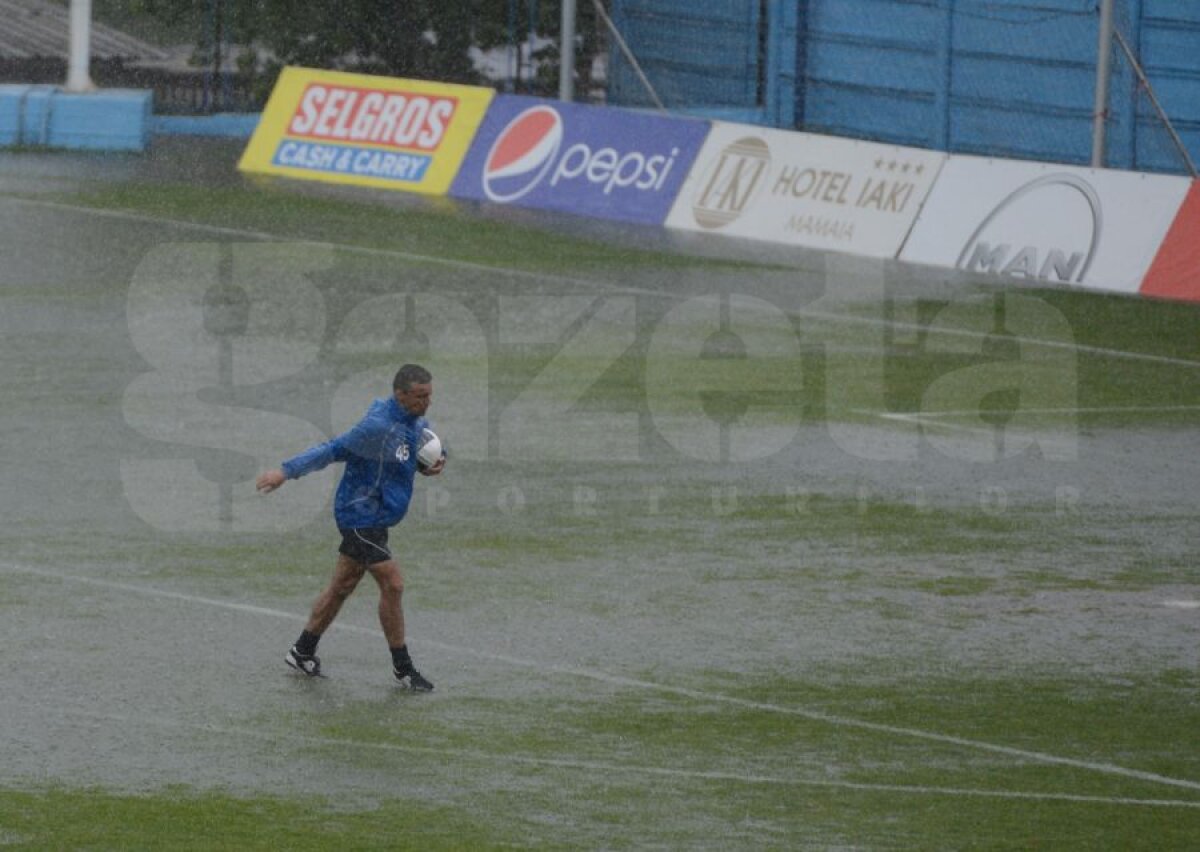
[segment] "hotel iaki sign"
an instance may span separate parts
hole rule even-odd
[[[666,222],[671,227],[879,257],[896,256],[945,158],[943,153],[716,122]]]

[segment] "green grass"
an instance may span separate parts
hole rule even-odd
[[[1172,303],[1092,292],[1033,290],[990,291],[962,296],[954,301],[922,299],[907,305],[898,318],[924,327],[915,341],[896,346],[882,329],[837,330],[838,342],[846,346],[854,341],[876,351],[828,356],[826,385],[837,388],[851,408],[885,402],[895,412],[949,409],[955,401],[938,398],[938,405],[929,405],[929,393],[935,381],[951,373],[975,370],[976,386],[960,390],[965,408],[990,410],[1003,420],[1017,414],[1031,424],[1075,421],[1083,425],[1117,425],[1149,422],[1190,423],[1200,422],[1200,411],[1154,411],[1155,407],[1200,406],[1200,305]],[[1015,317],[1010,309],[1005,320],[1006,335],[965,338],[937,334],[936,328],[967,329],[983,336],[992,333],[1006,305],[1020,305]],[[882,320],[887,316],[881,304],[857,308],[855,313]],[[1025,409],[1077,408],[1083,411],[1027,415]],[[978,365],[993,365],[993,375],[981,371]],[[1040,347],[1027,340],[1044,340],[1053,345]],[[862,376],[874,377],[873,385],[863,385]],[[999,390],[989,398],[986,393],[989,384]],[[1109,408],[1129,411],[1088,411]]]
[[[772,836],[817,845],[840,837],[870,847],[887,844],[893,830],[920,848],[1075,848],[1099,842],[1103,848],[1149,848],[1150,837],[1163,848],[1186,848],[1188,835],[1200,826],[1200,810],[1114,803],[1113,799],[1168,799],[1200,804],[1197,793],[1122,775],[1123,769],[1185,779],[1200,773],[1194,733],[1200,720],[1196,688],[1185,671],[1129,680],[971,676],[913,681],[890,672],[865,680],[861,672],[824,671],[822,681],[725,675],[696,685],[715,700],[594,687],[589,700],[547,704],[539,698],[460,698],[452,708],[414,709],[399,732],[385,720],[369,721],[369,708],[349,706],[325,721],[319,733],[330,740],[363,744],[349,760],[384,770],[395,759],[417,766],[438,758],[458,766],[465,778],[484,775],[490,764],[504,764],[517,776],[535,772],[551,783],[525,793],[522,812],[566,806],[575,829],[595,838],[609,814],[621,814],[638,832],[615,830],[608,838],[615,846],[695,843],[697,825],[678,824],[669,814],[715,823],[716,836],[758,848]],[[506,795],[474,796],[473,813],[497,816],[510,806]],[[1073,766],[991,751],[989,745],[1066,758]],[[1029,799],[993,799],[964,792],[1023,794]],[[1055,795],[1098,798],[1087,804],[1053,800]],[[721,703],[722,694],[752,702],[752,707]],[[762,826],[763,838],[742,832],[741,824]],[[575,794],[560,803],[554,780]],[[536,831],[526,838],[532,847],[551,836]],[[637,793],[646,780],[654,784],[650,798]],[[924,739],[921,734],[958,738],[963,742]],[[1117,765],[1113,772],[1087,767],[1094,764]],[[1010,835],[1026,819],[1022,833]]]
[[[1077,290],[1039,290],[1032,293],[1069,317],[1074,338],[1078,343],[1108,348],[1151,353],[1162,356],[1193,360],[1200,359],[1200,305],[1193,303],[1110,296],[1106,297]]]
[[[175,220],[202,223],[222,227],[264,231],[291,239],[305,239],[484,264],[513,269],[583,275],[590,271],[645,267],[682,268],[700,265],[727,269],[754,268],[753,264],[694,259],[680,255],[631,249],[471,215],[447,199],[421,199],[415,209],[400,209],[383,205],[309,196],[298,192],[272,188],[269,181],[265,185],[245,187],[202,187],[179,184],[119,184],[62,197],[74,203],[106,209],[124,210]]]
[[[152,793],[124,795],[97,789],[0,790],[0,845],[6,849],[115,850],[148,849],[198,850],[456,849],[471,848],[485,849],[509,847],[520,839],[507,825],[485,825],[465,817],[459,808],[393,798],[367,810],[350,810],[311,798],[303,800],[240,796],[175,787]]]
[[[0,693],[0,712],[26,701],[71,732],[126,718],[135,745],[140,715],[179,751],[176,764],[151,777],[188,777],[187,759],[205,760],[210,736],[247,744],[236,790],[148,783],[102,790],[65,778],[6,781],[0,792],[0,847],[83,849],[664,848],[1191,849],[1200,833],[1200,810],[1130,800],[1200,801],[1200,699],[1193,671],[1178,667],[1192,614],[1160,606],[1200,585],[1191,542],[1198,518],[1191,504],[1162,505],[1112,471],[1115,494],[1087,492],[1111,457],[1045,464],[1032,454],[1010,467],[965,461],[940,480],[921,464],[935,455],[915,425],[880,420],[878,413],[967,408],[959,423],[1071,431],[1070,417],[1020,418],[1033,399],[1090,407],[1200,404],[1195,367],[966,337],[953,345],[926,332],[898,344],[877,327],[796,319],[805,351],[779,355],[789,330],[769,318],[740,327],[767,356],[699,358],[693,323],[661,330],[671,299],[638,301],[634,345],[561,356],[555,334],[545,346],[508,343],[489,325],[486,357],[455,348],[445,364],[486,375],[492,426],[517,405],[569,450],[574,427],[604,413],[627,413],[650,435],[635,460],[521,460],[492,445],[481,458],[455,458],[444,483],[454,501],[431,517],[418,499],[399,532],[417,647],[439,689],[432,696],[399,696],[362,674],[384,651],[360,626],[375,624],[370,583],[349,602],[344,619],[361,628],[323,643],[329,680],[285,682],[276,651],[295,627],[253,609],[302,614],[332,568],[335,541],[327,514],[294,532],[197,534],[155,529],[133,516],[120,487],[119,458],[193,458],[202,448],[142,436],[124,419],[123,388],[152,367],[132,349],[123,323],[128,268],[115,262],[82,289],[54,269],[3,294],[4,307],[30,308],[36,323],[8,337],[6,409],[21,430],[12,510],[22,514],[0,537],[8,561],[90,584],[0,570],[0,607],[13,624],[14,676],[34,689]],[[721,271],[734,284],[749,266],[620,248],[496,221],[436,203],[398,209],[278,189],[114,185],[64,199],[101,208],[503,267],[622,280],[663,270]],[[290,412],[327,428],[331,395],[348,376],[395,363],[394,338],[363,344],[338,323],[367,298],[400,292],[454,294],[483,317],[497,292],[533,293],[544,281],[498,286],[488,272],[339,251],[332,269],[313,277],[330,310],[318,363],[306,374],[259,387],[204,389],[204,402]],[[1197,309],[1082,293],[1021,291],[1041,304],[1020,331],[1074,342],[1186,360],[1200,359]],[[761,428],[795,425],[797,452],[740,464],[687,456],[662,436],[710,419],[736,420],[747,403],[762,403]],[[849,423],[920,441],[923,455],[910,461],[830,465],[830,429]],[[228,705],[206,680],[216,655],[207,655],[181,694],[163,694],[193,642],[239,642],[235,680],[254,701]],[[52,690],[61,664],[103,663],[127,643],[148,667],[122,666],[119,701],[87,681],[62,687],[82,696],[74,707]],[[1193,414],[1081,414],[1080,432],[1103,427],[1134,440],[1187,437]],[[996,314],[994,292],[915,306],[926,325],[953,308],[961,326],[986,334]],[[277,795],[252,783],[257,759],[310,769],[298,786],[330,786],[326,796]],[[1059,510],[1054,485],[1084,480],[1080,511]],[[508,514],[495,501],[505,487],[523,488],[529,505]],[[995,470],[1010,498],[999,510],[981,498]],[[1107,770],[1108,766],[1190,780],[1184,788]],[[598,493],[594,514],[573,504],[577,484]],[[1067,763],[987,749],[988,744],[1063,758]],[[37,455],[51,435],[67,461]],[[1048,648],[1020,645],[1029,630],[1047,638]],[[1126,466],[1122,443],[1100,447]],[[271,649],[266,663],[240,644]],[[76,333],[46,333],[57,318]]]
[[[981,339],[947,337],[928,331],[906,345],[891,345],[885,328],[831,323],[804,330],[803,346],[773,317],[738,324],[739,335],[753,343],[753,360],[710,358],[698,372],[693,328],[665,322],[666,302],[639,306],[634,346],[583,359],[535,354],[491,340],[488,366],[492,391],[502,397],[526,391],[522,405],[572,394],[581,404],[624,410],[652,408],[657,417],[692,416],[702,409],[706,416],[735,418],[751,404],[758,424],[802,423],[825,419],[877,423],[873,411],[916,412],[948,424],[1071,433],[1079,429],[1149,423],[1188,424],[1200,422],[1200,368],[1187,364],[1121,357],[1120,351],[1200,363],[1200,306],[1147,301],[1104,294],[1034,290],[1013,292],[1021,308],[1007,321],[1015,334],[1049,340],[1057,347],[1020,344],[1010,336]],[[723,271],[732,275],[753,265],[626,248],[473,215],[450,202],[422,199],[415,208],[400,208],[308,195],[290,188],[196,187],[167,184],[118,184],[64,197],[74,203],[179,220],[512,269],[577,276],[655,269]],[[954,301],[922,299],[899,314],[932,327],[964,327],[986,334],[994,327],[1003,297],[992,293]],[[382,258],[341,253],[335,275],[320,285],[336,295],[333,312],[397,285],[355,284],[377,278]],[[343,369],[392,356],[388,352],[328,356]],[[435,292],[466,302],[485,296],[474,283]],[[28,295],[37,300],[56,299],[54,282]],[[887,316],[877,307],[857,309],[883,322]],[[738,393],[712,397],[714,387],[737,387]],[[942,416],[943,411],[978,410],[979,414]],[[529,385],[538,376],[551,381]]]

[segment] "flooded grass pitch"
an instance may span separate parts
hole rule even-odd
[[[0,155],[0,387],[5,434],[0,608],[8,663],[0,705],[0,844],[20,847],[559,848],[1188,848],[1200,827],[1197,516],[1200,312],[1193,306],[959,280],[939,273],[814,254],[770,255],[737,245],[684,246],[627,232],[415,201],[242,183],[231,146],[164,147],[144,160]],[[350,424],[405,359],[427,362],[436,376],[432,420],[452,449],[446,476],[419,484],[410,514],[396,532],[413,654],[438,690],[420,697],[394,690],[369,588],[359,590],[321,646],[328,679],[294,679],[281,660],[333,565],[332,470],[258,498],[249,482],[257,471]]]

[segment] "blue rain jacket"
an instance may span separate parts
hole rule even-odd
[[[392,397],[375,400],[363,418],[347,432],[284,461],[281,468],[290,480],[324,468],[333,462],[343,462],[345,466],[334,500],[334,515],[338,528],[387,527],[397,524],[406,514],[412,493],[419,439],[428,422],[424,417],[412,415]]]

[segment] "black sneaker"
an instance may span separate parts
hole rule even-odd
[[[292,646],[285,657],[285,662],[292,668],[309,677],[322,677],[320,669],[320,659],[315,655],[306,655],[300,654],[295,646]]]
[[[400,685],[415,692],[428,692],[434,690],[434,685],[424,677],[410,664],[403,669],[394,667],[392,672]]]

